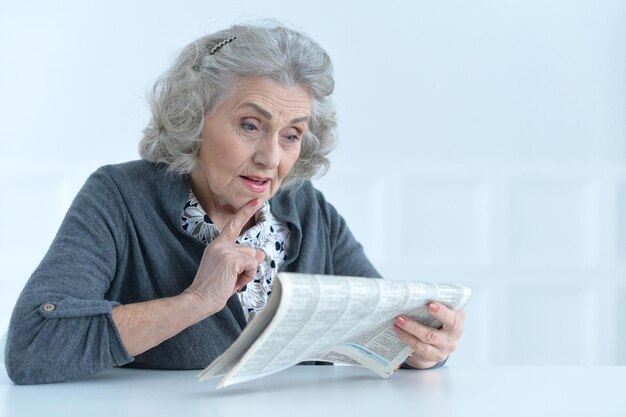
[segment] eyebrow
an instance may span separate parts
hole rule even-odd
[[[270,121],[273,117],[272,114],[260,106],[254,103],[248,102],[247,102],[243,104],[239,107],[249,107],[255,110],[261,114]],[[308,122],[310,118],[310,116],[303,116],[292,119],[290,123],[298,123],[304,121]]]

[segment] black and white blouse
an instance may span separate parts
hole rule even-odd
[[[263,251],[266,259],[258,266],[256,278],[242,289],[238,294],[246,317],[249,321],[264,308],[271,293],[272,284],[279,268],[284,262],[286,257],[288,237],[290,232],[286,224],[278,220],[271,214],[269,202],[265,202],[255,215],[255,225],[239,236],[237,243],[250,246]],[[207,245],[220,234],[217,227],[210,219],[191,190],[183,210],[182,217],[182,225],[183,229],[200,241]]]

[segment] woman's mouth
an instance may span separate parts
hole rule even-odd
[[[256,193],[263,193],[267,191],[272,181],[268,178],[242,176],[241,176],[240,177],[245,186],[252,191]]]

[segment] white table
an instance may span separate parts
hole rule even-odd
[[[217,380],[197,383],[194,371],[162,371],[115,369],[76,382],[31,386],[16,386],[9,381],[4,368],[0,368],[0,416],[20,417],[83,416],[170,416],[174,417],[211,416],[239,416],[243,417],[284,416],[424,416],[428,417],[485,416],[568,416],[626,416],[626,367],[500,367],[466,368],[450,367],[429,371],[400,371],[386,381],[364,369],[345,367],[317,366],[296,366],[280,373],[247,383],[216,390]]]

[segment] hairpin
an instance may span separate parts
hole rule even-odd
[[[225,39],[216,44],[210,51],[210,55],[212,55],[216,52],[222,47],[228,43],[229,43],[236,39],[238,37],[236,36],[232,36],[230,37]]]

